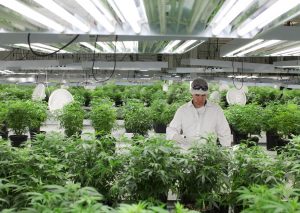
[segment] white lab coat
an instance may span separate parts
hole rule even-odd
[[[232,139],[230,128],[228,123],[223,112],[220,106],[207,101],[204,107],[204,110],[201,110],[200,115],[197,111],[191,101],[181,106],[178,110],[177,110],[173,119],[167,128],[166,136],[168,140],[174,140],[178,142],[182,148],[187,149],[194,143],[201,143],[206,140],[199,140],[203,137],[205,137],[209,134],[214,133],[218,137],[220,142],[222,146],[230,146]]]

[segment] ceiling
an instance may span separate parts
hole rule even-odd
[[[300,33],[299,21],[300,11],[300,0],[277,0],[63,0],[0,0],[0,81],[19,76],[46,80],[45,74],[49,78],[59,80],[68,78],[77,81],[88,81],[101,82],[112,78],[128,80],[129,78],[156,79],[189,79],[199,75],[215,79],[221,78],[232,79],[228,73],[233,71],[246,73],[243,80],[254,81],[248,75],[258,74],[261,79],[268,77],[280,81],[286,76],[292,81],[297,83],[299,63],[295,62],[300,54],[300,41],[297,37]],[[277,62],[289,60],[295,61],[284,65]],[[190,59],[210,59],[207,61],[199,60],[186,62]],[[266,72],[265,66],[258,64],[268,64]],[[235,64],[234,61],[240,61],[242,64]],[[228,61],[233,65],[228,68]]]

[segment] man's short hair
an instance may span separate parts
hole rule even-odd
[[[205,80],[201,78],[197,78],[196,80],[195,78],[191,84],[191,88],[190,90],[191,94],[197,94],[204,95],[208,94],[208,85],[206,81],[207,80]]]

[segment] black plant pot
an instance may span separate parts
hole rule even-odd
[[[118,107],[122,106],[123,105],[123,101],[121,100],[115,100],[115,106]]]
[[[280,137],[276,132],[272,131],[267,131],[266,134],[267,150],[271,150],[273,151],[277,150],[281,147],[285,146],[288,142],[288,140],[286,140]]]
[[[11,145],[14,147],[20,147],[21,144],[27,141],[28,137],[27,135],[10,135],[9,138],[11,141]]]
[[[153,127],[155,132],[158,133],[166,133],[167,124],[166,126],[166,124],[154,123],[153,122]]]
[[[7,140],[8,138],[8,134],[9,132],[6,124],[0,124],[0,137],[1,135],[2,139]]]
[[[242,133],[241,133],[236,130],[231,126],[230,125],[232,136],[233,134],[233,145],[240,144],[241,140],[247,140],[248,138],[248,134]]]

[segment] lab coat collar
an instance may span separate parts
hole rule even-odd
[[[212,106],[212,102],[211,104],[207,99],[206,102],[204,106],[207,107],[211,107]],[[194,107],[193,102],[192,104],[192,100],[188,102],[188,106],[190,107]]]

